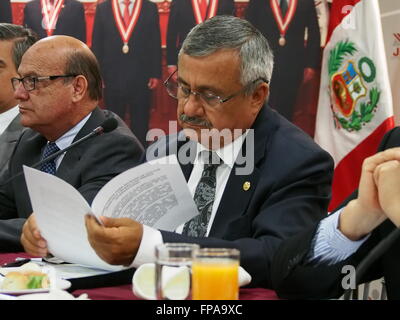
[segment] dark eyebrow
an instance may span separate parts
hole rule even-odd
[[[220,94],[222,93],[220,89],[209,86],[203,85],[205,86],[200,86],[195,90],[202,91],[210,91],[216,94]],[[180,77],[178,75],[177,81],[185,85],[186,86],[190,87],[188,83]]]

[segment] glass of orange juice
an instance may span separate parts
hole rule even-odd
[[[240,257],[240,253],[237,249],[223,248],[204,248],[195,250],[192,265],[192,300],[238,300],[239,292],[238,273]]]

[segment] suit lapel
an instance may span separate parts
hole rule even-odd
[[[9,143],[16,142],[19,138],[20,135],[23,128],[20,123],[20,114],[18,114],[12,121],[0,137],[0,143]]]
[[[70,177],[76,176],[72,173],[76,172],[76,166],[82,156],[82,153],[84,149],[77,146],[67,151],[57,171],[56,176],[68,182],[70,181]],[[75,137],[73,141],[74,142],[78,140],[88,134],[105,120],[105,117],[102,111],[98,107],[93,110],[92,114],[89,118],[85,124]]]
[[[238,218],[246,213],[246,210],[257,186],[260,176],[260,172],[259,165],[265,154],[266,150],[266,142],[268,138],[266,127],[266,105],[261,110],[252,128],[254,131],[254,148],[251,147],[252,142],[248,134],[242,146],[241,154],[246,155],[246,159],[252,160],[252,156],[248,154],[253,152],[254,158],[254,168],[249,174],[243,175],[237,174],[242,167],[243,170],[243,165],[235,163],[232,169],[212,225],[209,236],[222,237],[225,233],[226,228],[230,221]]]
[[[193,165],[196,155],[196,143],[192,141],[185,137],[184,131],[180,131],[178,135],[177,144],[178,156],[177,154],[178,159],[180,159],[179,163],[181,167],[183,173],[186,180],[187,181],[189,180],[191,173],[193,169]],[[183,159],[188,160],[184,162],[183,164]]]

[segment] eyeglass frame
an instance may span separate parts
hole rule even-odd
[[[39,77],[35,76],[26,76],[22,78],[17,78],[15,77],[11,78],[11,83],[14,91],[16,90],[17,86],[14,85],[14,82],[18,81],[18,85],[22,84],[25,90],[29,92],[35,90],[36,88],[36,83],[41,81],[50,80],[55,80],[59,78],[75,77],[79,75],[75,74],[67,74],[65,75],[61,75],[43,76]],[[33,87],[32,89],[28,89],[26,88],[25,79],[26,79],[30,77],[33,81]]]
[[[257,79],[252,81],[246,85],[240,90],[237,92],[232,94],[225,98],[222,98],[216,94],[214,98],[220,102],[213,106],[207,104],[206,102],[207,98],[204,97],[204,94],[190,89],[189,90],[188,95],[183,99],[189,99],[191,93],[195,96],[198,96],[202,99],[200,100],[204,102],[209,106],[215,108],[215,107],[224,103],[228,101],[237,96],[243,92],[251,85],[255,83],[260,80],[268,84],[269,82],[270,81],[266,79],[261,77]],[[173,96],[168,89],[168,84],[169,84],[172,77],[178,70],[175,70],[163,83],[166,88],[168,95],[177,100],[179,100],[178,96]],[[181,84],[177,81],[176,80],[177,85],[177,89],[182,88],[182,84]]]

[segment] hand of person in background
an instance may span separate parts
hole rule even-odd
[[[315,69],[311,68],[306,68],[304,69],[303,78],[303,82],[307,82],[312,80],[317,75],[317,71]]]
[[[148,84],[148,88],[152,90],[156,88],[158,86],[159,80],[160,79],[154,78],[150,78]]]
[[[25,252],[26,252],[34,256],[44,257],[48,255],[47,243],[45,239],[41,235],[37,225],[34,213],[32,213],[26,221],[23,226],[21,238],[21,243],[24,248]]]
[[[386,216],[398,227],[400,226],[400,160],[391,160],[378,165],[374,172],[374,177],[378,190],[378,196],[379,202]]]
[[[381,180],[385,176],[383,168],[387,168],[393,160],[400,161],[400,148],[393,148],[378,153],[364,160],[360,180],[358,197],[347,204],[340,216],[339,228],[344,235],[351,240],[358,240],[369,233],[379,225],[387,218],[381,205],[380,200],[384,200],[385,206],[391,207],[392,203],[383,194],[390,186],[389,182]],[[382,177],[380,177],[380,169],[375,174],[375,170],[382,165]],[[375,184],[377,180],[380,184]],[[379,187],[383,189],[378,191]]]
[[[104,225],[100,225],[92,215],[87,215],[85,218],[85,222],[88,233],[88,238],[89,242],[99,257],[108,263],[114,265],[122,265],[129,266],[132,262],[136,255],[140,245],[143,233],[143,225],[129,218],[119,218],[99,217]]]

